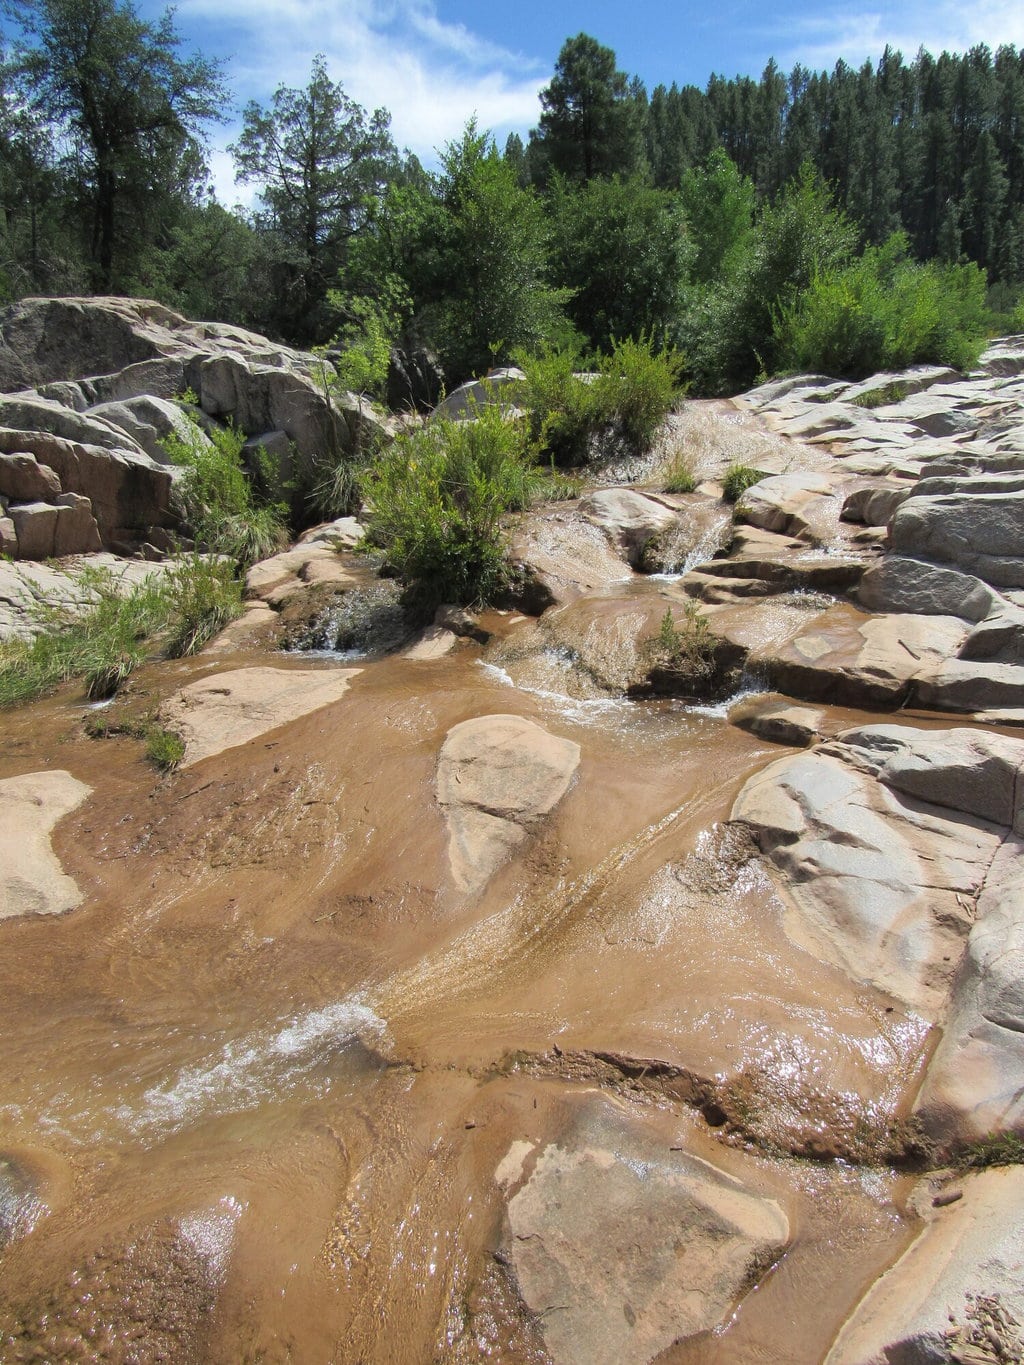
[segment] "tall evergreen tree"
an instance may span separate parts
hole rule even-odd
[[[543,183],[554,172],[570,181],[584,183],[597,176],[628,175],[636,171],[641,153],[641,114],[636,93],[627,76],[616,68],[615,53],[583,32],[562,45],[552,81],[541,93],[542,112],[537,130],[531,136],[534,170]]]

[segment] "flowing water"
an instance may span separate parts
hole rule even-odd
[[[803,954],[784,937],[777,888],[724,823],[742,782],[784,752],[726,724],[722,708],[614,699],[549,639],[517,651],[507,639],[486,651],[469,643],[441,661],[369,660],[343,700],[262,739],[162,780],[145,763],[137,740],[87,738],[77,698],[43,702],[6,717],[0,776],[64,767],[95,790],[56,830],[54,848],[87,897],[72,914],[0,923],[0,1247],[0,1358],[7,1360],[394,1362],[545,1361],[541,1334],[519,1305],[504,1255],[504,1197],[494,1174],[514,1143],[550,1144],[596,1105],[638,1124],[667,1154],[683,1148],[781,1203],[792,1230],[786,1254],[716,1331],[668,1349],[665,1362],[817,1362],[855,1299],[909,1238],[896,1174],[851,1163],[844,1141],[905,1112],[932,1041],[924,1023]],[[544,827],[476,898],[458,894],[447,870],[447,828],[433,791],[438,752],[450,727],[473,716],[513,711],[581,745],[577,779]],[[142,706],[213,670],[266,661],[242,655],[152,667],[140,674],[135,693]],[[631,1059],[656,1059],[673,1084],[655,1086]]]

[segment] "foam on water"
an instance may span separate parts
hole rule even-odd
[[[280,1022],[279,1026],[225,1042],[221,1051],[179,1071],[173,1079],[148,1088],[138,1101],[123,1102],[112,1111],[112,1117],[135,1135],[166,1134],[186,1127],[204,1118],[247,1111],[285,1096],[301,1084],[314,1084],[321,1092],[331,1087],[328,1073],[314,1081],[312,1074],[317,1068],[323,1068],[359,1040],[383,1041],[386,1037],[386,1022],[361,998],[353,997]]]

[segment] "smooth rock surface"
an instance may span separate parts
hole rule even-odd
[[[538,1153],[532,1173],[508,1204],[509,1255],[523,1297],[539,1323],[546,1347],[556,1365],[645,1365],[672,1343],[723,1323],[741,1296],[783,1251],[789,1235],[788,1219],[777,1202],[760,1197],[718,1169],[679,1152],[669,1154],[608,1105],[594,1104],[567,1134]]]
[[[828,1354],[825,1365],[943,1365],[947,1362],[1007,1362],[1024,1360],[1024,1210],[1024,1171],[1020,1167],[974,1174],[956,1182],[963,1197],[941,1208],[927,1207],[929,1221],[908,1250],[869,1290]],[[993,1299],[1018,1325],[997,1321],[989,1305]],[[925,1181],[925,1200],[938,1189]]]
[[[441,749],[436,780],[437,799],[447,815],[449,830],[449,857],[453,878],[461,891],[477,892],[544,817],[548,816],[568,790],[580,760],[580,745],[551,733],[524,717],[500,714],[476,717],[451,728]]]
[[[51,847],[51,835],[56,824],[84,801],[93,789],[64,770],[28,773],[0,781],[0,919],[24,915],[61,914],[80,905],[83,897],[75,881],[64,872]]]
[[[185,755],[180,767],[185,768],[228,749],[241,746],[281,726],[335,702],[342,697],[359,669],[302,670],[254,667],[217,674],[191,684],[163,703],[160,709],[160,723],[180,735],[185,745]]]

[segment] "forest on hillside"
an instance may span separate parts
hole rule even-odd
[[[119,293],[154,298],[191,316],[235,322],[294,345],[335,347],[350,387],[380,395],[392,348],[437,356],[448,386],[522,352],[555,349],[585,359],[629,337],[678,354],[694,392],[732,392],[765,373],[811,366],[846,375],[927,358],[966,367],[984,334],[1012,326],[1024,286],[1024,52],[979,46],[964,55],[884,52],[877,65],[784,73],[770,61],[760,80],[712,75],[705,87],[646,88],[617,67],[615,53],[584,33],[566,41],[542,97],[538,127],[500,147],[473,122],[443,150],[434,173],[393,144],[386,110],[362,110],[316,58],[304,88],[280,88],[264,103],[249,103],[231,151],[239,180],[257,193],[252,211],[223,208],[210,192],[204,141],[231,99],[225,73],[214,60],[184,49],[170,11],[157,23],[144,22],[127,0],[3,0],[5,46],[0,49],[0,302],[35,294]]]

